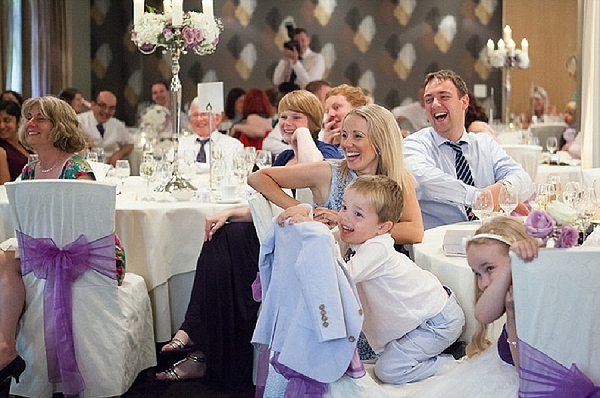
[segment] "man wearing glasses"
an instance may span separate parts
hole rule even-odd
[[[114,166],[117,160],[125,158],[133,149],[133,138],[132,138],[123,122],[113,117],[116,111],[117,99],[115,95],[109,91],[100,91],[91,102],[91,110],[77,115],[83,130],[88,136],[92,143],[92,148],[104,148],[104,160],[108,163]]]

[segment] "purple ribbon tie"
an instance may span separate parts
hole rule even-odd
[[[21,261],[22,276],[32,272],[38,279],[46,279],[44,291],[44,333],[49,383],[62,382],[65,396],[82,396],[85,389],[85,383],[77,365],[73,337],[72,306],[72,283],[76,280],[88,269],[94,270],[112,279],[116,279],[115,266],[115,238],[113,233],[89,243],[85,236],[81,235],[73,242],[60,249],[51,238],[34,238],[17,231]]]
[[[594,386],[594,383],[582,372],[578,369],[577,365],[573,363],[570,369],[567,368],[547,355],[530,345],[519,339],[519,374],[520,378],[519,397],[526,398],[600,398],[600,387]]]

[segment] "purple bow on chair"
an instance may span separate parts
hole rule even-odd
[[[570,370],[539,350],[519,339],[519,372],[520,380],[519,397],[524,398],[532,397],[541,398],[600,398],[600,387],[596,387],[590,379],[583,373],[578,368],[576,364],[572,364]]]
[[[115,242],[114,233],[89,243],[84,235],[80,235],[75,241],[59,249],[51,238],[34,238],[17,231],[17,236],[21,258],[21,267],[23,275],[33,272],[38,279],[46,279],[44,294],[44,332],[49,382],[62,382],[65,396],[82,396],[85,389],[85,383],[77,365],[73,339],[72,308],[72,283],[76,280],[88,269],[92,269],[112,279],[116,279],[115,266]]]

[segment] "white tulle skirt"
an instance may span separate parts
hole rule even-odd
[[[503,362],[498,355],[496,346],[494,345],[479,355],[470,359],[464,358],[449,365],[438,374],[422,381],[398,386],[380,383],[373,374],[373,364],[366,364],[367,375],[360,379],[352,379],[346,376],[331,384],[325,397],[337,398],[348,397],[402,397],[436,398],[440,397],[449,398],[481,398],[485,397],[504,398],[516,398],[518,395],[519,379],[514,367]]]

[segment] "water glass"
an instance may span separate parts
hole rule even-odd
[[[128,160],[117,160],[115,166],[115,176],[119,178],[121,181],[121,190],[117,193],[122,193],[124,188],[124,182],[125,178],[129,177],[131,173],[130,165]]]
[[[472,212],[480,219],[482,223],[490,217],[493,212],[494,208],[494,204],[492,192],[488,189],[477,189],[473,197],[472,206]]]
[[[244,152],[246,159],[248,170],[248,174],[252,173],[255,164],[257,151],[255,147],[244,147]]]
[[[507,216],[510,216],[511,214],[516,208],[519,202],[515,188],[509,184],[501,186],[498,196],[499,205]]]
[[[86,154],[86,159],[87,161],[98,162],[98,155],[97,153],[90,150]]]
[[[546,147],[547,149],[550,153],[552,156],[557,150],[558,146],[558,142],[557,137],[551,136],[552,137],[548,137],[546,141]]]
[[[38,161],[38,154],[33,153],[28,155],[28,163],[34,163]]]
[[[262,168],[270,167],[272,164],[272,156],[270,151],[264,150],[258,150],[256,154],[256,162],[255,160],[256,166],[260,169],[264,169]]]

